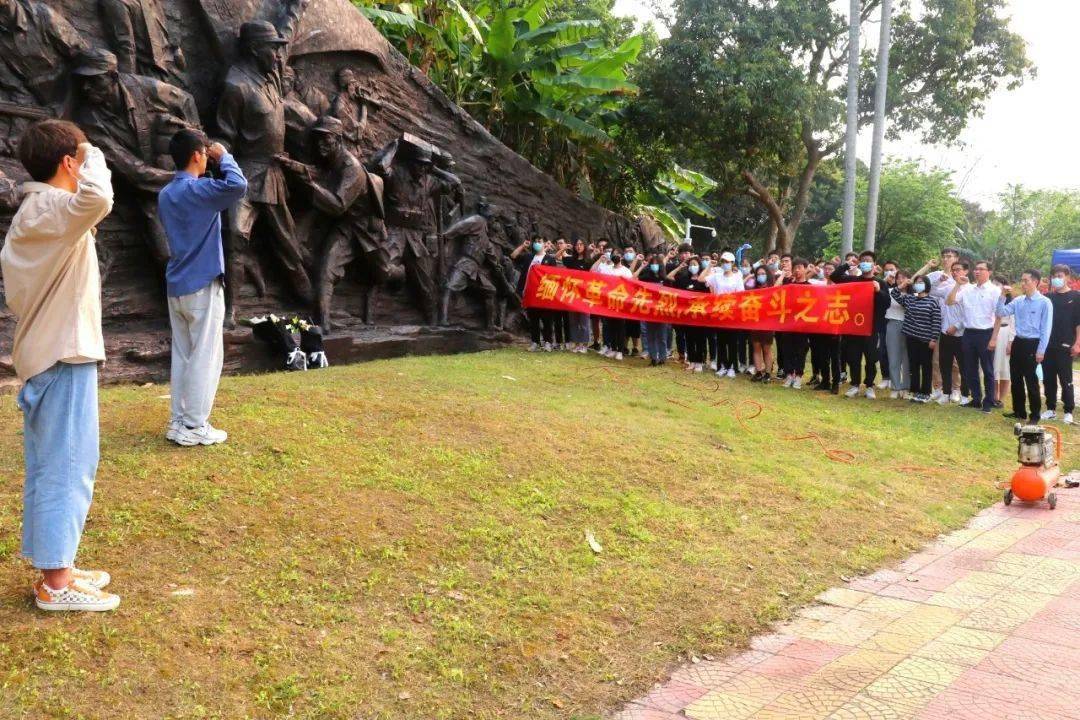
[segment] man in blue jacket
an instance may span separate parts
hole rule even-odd
[[[233,158],[220,143],[210,144],[203,132],[184,128],[176,133],[170,143],[170,153],[178,170],[173,180],[160,192],[158,202],[161,221],[165,229],[171,254],[166,270],[168,304],[172,331],[171,416],[165,438],[183,446],[210,445],[225,442],[228,434],[212,427],[209,421],[223,363],[223,325],[225,312],[223,278],[225,270],[221,230],[221,212],[231,207],[243,197],[247,189],[247,181]],[[210,163],[216,166],[223,178],[203,177]]]

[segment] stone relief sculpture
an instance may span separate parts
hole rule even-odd
[[[295,224],[287,202],[288,194],[281,162],[285,155],[285,104],[282,84],[288,43],[309,0],[292,0],[287,3],[280,27],[265,21],[244,22],[238,39],[240,58],[228,71],[217,111],[218,132],[236,158],[248,181],[248,194],[230,214],[226,287],[227,323],[234,327],[236,319],[235,297],[245,278],[250,275],[262,294],[265,286],[257,260],[252,253],[251,241],[255,223],[262,219],[269,231],[269,249],[284,269],[287,280],[298,297],[309,305],[314,299],[313,288],[295,233]]]
[[[168,143],[174,133],[184,126],[198,127],[198,112],[193,98],[185,91],[152,78],[119,72],[117,55],[105,49],[92,49],[83,53],[73,73],[76,79],[73,118],[85,131],[89,140],[102,149],[112,169],[131,189],[145,224],[144,229],[153,259],[162,266],[169,258],[168,242],[157,214],[157,194],[173,177],[175,169],[168,155]]]
[[[156,211],[157,193],[176,172],[167,151],[170,137],[182,126],[200,127],[229,147],[249,180],[249,193],[225,218],[226,290],[230,327],[240,312],[249,317],[272,313],[310,319],[354,338],[379,326],[447,325],[490,328],[505,326],[507,305],[516,303],[517,270],[507,256],[522,240],[536,235],[593,234],[617,226],[611,214],[573,195],[504,147],[395,52],[348,0],[0,0],[0,229],[20,200],[21,169],[16,159],[19,134],[28,123],[53,116],[73,119],[106,154],[118,189],[116,210],[98,231],[99,253],[109,271],[105,284],[107,337],[126,338],[115,355],[133,362],[153,362],[167,333],[161,286],[168,245]],[[10,336],[10,319],[0,316],[0,352]],[[131,318],[144,330],[128,331]]]

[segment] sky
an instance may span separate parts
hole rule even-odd
[[[1077,137],[1077,119],[1080,115],[1077,52],[1080,3],[1075,0],[1008,0],[1006,14],[1010,15],[1012,28],[1028,41],[1028,54],[1039,73],[1013,92],[1000,87],[988,100],[984,115],[970,120],[958,147],[926,146],[913,136],[885,142],[886,156],[921,160],[927,165],[950,170],[961,195],[986,207],[995,207],[997,195],[1011,182],[1033,188],[1080,188],[1080,142]],[[616,0],[615,12],[644,20],[653,19],[648,0]],[[860,134],[858,156],[868,162],[871,148],[871,131],[868,127]],[[869,26],[874,37],[862,41],[877,43],[877,22]]]

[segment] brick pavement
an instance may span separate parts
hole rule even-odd
[[[1080,720],[1080,490],[1058,489],[1059,507],[1052,512],[1044,504],[995,505],[976,516],[967,527],[942,538],[896,566],[826,591],[796,618],[751,641],[751,649],[729,658],[689,665],[614,716],[615,720]]]

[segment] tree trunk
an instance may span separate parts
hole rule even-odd
[[[770,233],[770,245],[775,244],[775,249],[780,253],[790,252],[791,242],[791,236],[788,230],[781,205],[763,184],[748,170],[743,170],[741,174],[749,186],[749,194],[765,208],[769,216],[772,226]],[[775,230],[775,241],[772,235]]]

